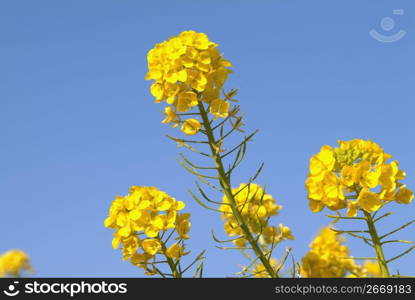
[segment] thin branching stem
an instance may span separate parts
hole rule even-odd
[[[245,137],[243,141],[236,146],[232,148],[232,149],[221,156],[220,155],[220,159],[222,159],[229,155],[235,151],[245,143],[246,143],[251,140],[251,138],[259,131],[257,130],[256,130],[247,137]]]
[[[388,262],[385,258],[381,242],[375,227],[373,218],[372,218],[371,214],[363,210],[364,215],[366,219],[366,221],[374,248],[377,256],[377,260],[381,271],[381,276],[384,277],[390,277],[390,274],[389,269],[387,264]]]
[[[216,130],[218,128],[222,126],[229,120],[231,116],[229,114],[227,117],[216,125],[217,126],[211,127],[212,131],[212,132]]]
[[[409,222],[390,232],[386,234],[381,236],[380,239],[381,240],[405,228],[409,226],[415,222],[415,220],[413,220]]]
[[[192,140],[176,138],[172,136],[168,135],[166,135],[168,138],[176,142],[181,143],[188,143],[203,144],[207,144],[207,142],[206,141],[202,141]]]
[[[196,165],[193,163],[188,159],[181,153],[179,153],[180,156],[187,164],[196,169],[204,169],[209,170],[213,170],[216,168],[212,167],[202,166]]]
[[[398,255],[388,260],[387,259],[387,263],[391,262],[409,253],[415,249],[415,245],[411,247],[405,251]]]
[[[198,106],[209,143],[212,155],[218,175],[218,179],[226,197],[231,205],[232,211],[239,225],[252,248],[252,249],[259,258],[270,276],[273,278],[279,277],[267,258],[256,241],[250,230],[238,209],[236,202],[233,195],[230,180],[227,176],[223,165],[222,158],[233,152],[232,150],[221,157],[216,151],[217,147],[216,142],[212,128],[204,106],[202,102],[198,102]],[[243,143],[248,141],[256,132],[255,132],[247,138],[245,138]]]
[[[178,265],[174,263],[173,259],[168,256],[165,254],[167,249],[165,244],[160,238],[160,242],[162,247],[162,252],[163,252],[166,259],[167,263],[169,266],[172,272],[172,274],[174,278],[181,278],[182,276],[182,274],[178,271],[177,266]]]
[[[197,261],[202,260],[202,262],[205,258],[204,256],[205,250],[204,250],[187,266],[183,271],[183,273],[190,269]]]
[[[386,240],[388,241],[384,241],[380,244],[384,245],[382,244],[394,243],[398,243],[411,244],[415,244],[415,242],[406,240]]]
[[[386,213],[379,217],[373,220],[374,224],[375,223],[386,217],[387,217],[393,214],[393,212],[390,212]],[[373,219],[375,215],[373,215],[372,217]]]

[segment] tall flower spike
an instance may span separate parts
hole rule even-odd
[[[251,198],[246,208],[242,203],[243,191],[238,198],[231,185],[231,176],[244,157],[247,145],[256,132],[249,134],[237,145],[228,149],[224,141],[234,132],[243,132],[242,127],[244,123],[239,112],[239,107],[231,104],[235,102],[236,89],[226,93],[222,88],[233,66],[218,51],[216,43],[211,42],[205,34],[192,31],[186,31],[155,46],[148,54],[148,65],[149,71],[145,78],[154,81],[150,90],[157,102],[166,102],[169,108],[165,110],[166,117],[163,123],[169,123],[175,126],[179,124],[182,132],[189,136],[196,136],[189,139],[182,139],[169,136],[172,140],[194,152],[211,159],[215,166],[202,167],[193,163],[182,154],[180,164],[203,183],[224,195],[224,203],[211,200],[197,183],[198,192],[204,198],[203,202],[191,191],[191,196],[205,208],[221,213],[225,221],[225,231],[232,236],[233,247],[221,247],[242,250],[252,249],[252,260],[258,258],[269,277],[278,277],[278,270],[272,264],[270,258],[273,250],[280,241],[293,238],[288,227],[281,225],[277,227],[268,224],[268,219],[277,213],[280,208],[272,197],[264,192],[260,187],[252,183],[261,171],[262,165],[258,170],[256,175],[245,186],[258,190],[258,197]],[[229,169],[225,168],[226,160],[230,160]],[[222,205],[219,209],[210,205]],[[187,226],[184,222],[180,230]],[[204,140],[197,140],[201,135]]]
[[[217,50],[217,44],[210,41],[206,34],[193,31],[185,31],[176,36],[156,45],[147,55],[148,71],[145,77],[148,80],[154,80],[150,90],[157,103],[165,101],[169,105],[165,112],[166,117],[162,123],[170,123],[174,128],[181,122],[180,115],[192,111],[200,101],[211,105],[210,111],[215,117],[224,118],[228,115],[229,107],[229,102],[220,98],[220,92],[230,71],[231,63],[225,59]],[[185,121],[181,130],[188,135],[195,135],[199,130],[200,120],[190,119]]]

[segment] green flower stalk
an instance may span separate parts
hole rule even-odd
[[[168,136],[180,145],[212,161],[214,165],[206,166],[198,166],[182,154],[179,162],[184,168],[198,178],[197,188],[204,201],[190,191],[192,197],[200,204],[207,209],[220,213],[225,221],[225,232],[233,239],[222,241],[212,234],[217,243],[232,243],[233,247],[219,247],[223,249],[237,249],[250,259],[250,266],[243,271],[252,274],[252,269],[262,269],[268,277],[279,277],[279,272],[283,266],[270,257],[274,249],[282,240],[294,239],[289,228],[281,224],[277,227],[269,225],[269,219],[277,214],[281,208],[264,189],[253,182],[262,170],[262,165],[254,176],[245,184],[236,189],[232,189],[232,174],[245,156],[247,144],[252,139],[256,132],[244,137],[240,143],[228,150],[225,147],[225,142],[234,132],[242,132],[242,118],[239,114],[239,107],[235,103],[236,90],[225,93],[222,88],[230,72],[231,63],[218,52],[217,45],[209,40],[205,34],[192,31],[186,31],[155,46],[148,54],[148,71],[146,79],[155,81],[151,86],[151,92],[157,103],[165,101],[168,105],[165,109],[165,118],[162,122],[167,123],[174,127],[180,126],[181,131],[189,136],[203,136],[203,139],[184,139]],[[223,198],[222,202],[210,199],[207,192],[202,189],[200,183],[205,184],[220,193]]]

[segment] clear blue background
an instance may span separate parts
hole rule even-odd
[[[112,231],[102,225],[114,195],[126,194],[130,185],[155,185],[187,203],[187,210],[192,213],[191,239],[188,244],[194,253],[207,248],[206,276],[227,276],[239,270],[238,265],[247,263],[239,253],[216,249],[210,235],[211,228],[223,237],[222,222],[217,215],[203,209],[190,199],[186,189],[192,188],[194,179],[175,162],[179,150],[164,134],[181,134],[161,124],[163,104],[155,105],[146,80],[146,52],[155,44],[188,29],[206,32],[234,65],[234,74],[229,78],[227,88],[240,88],[239,100],[246,117],[247,129],[261,129],[234,181],[246,181],[261,160],[267,164],[259,180],[284,208],[274,223],[284,223],[292,228],[297,240],[284,244],[293,248],[298,261],[308,249],[308,245],[317,231],[329,221],[324,213],[314,214],[309,211],[304,186],[309,157],[324,144],[335,145],[337,139],[368,138],[377,142],[397,158],[408,175],[406,183],[415,189],[414,135],[413,130],[414,101],[415,1],[317,1],[103,1],[38,1],[2,0],[0,4],[0,193],[1,208],[0,229],[0,252],[19,247],[30,253],[37,276],[142,276],[142,271],[121,260],[121,253],[111,248]],[[415,207],[394,204],[392,209],[398,212],[381,226],[381,230],[391,229],[414,217]],[[401,41],[387,44],[375,40],[367,33],[373,28],[388,36],[404,28],[408,33]],[[402,274],[414,275],[414,253],[391,265],[394,272],[399,267]],[[372,251],[361,242],[348,238],[354,256],[372,256]],[[393,17],[397,26],[389,32],[381,31],[380,20],[387,16]],[[397,237],[415,240],[414,228],[401,232]],[[392,16],[392,9],[405,8],[405,16]],[[386,253],[390,257],[400,250],[392,247]],[[355,225],[343,223],[339,227],[346,229]]]

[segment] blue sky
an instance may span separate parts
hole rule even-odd
[[[130,185],[155,185],[187,203],[187,210],[192,213],[192,230],[188,247],[195,253],[207,248],[206,276],[227,276],[239,270],[238,265],[246,263],[239,253],[216,249],[210,235],[211,229],[223,237],[222,222],[217,215],[203,209],[190,199],[186,189],[193,188],[194,179],[175,162],[179,149],[163,135],[178,132],[161,123],[163,106],[154,104],[149,88],[150,83],[144,80],[147,52],[154,44],[188,29],[206,32],[235,67],[226,87],[240,89],[238,99],[246,117],[247,128],[260,130],[233,182],[246,181],[260,162],[265,161],[265,169],[257,182],[264,185],[284,208],[274,222],[292,227],[296,240],[285,244],[294,248],[294,256],[299,260],[308,249],[308,245],[318,230],[329,222],[324,213],[313,214],[308,209],[304,184],[309,158],[324,144],[334,145],[338,139],[365,138],[377,142],[396,158],[408,175],[406,183],[414,190],[415,176],[413,120],[415,87],[414,59],[415,5],[414,1],[321,1],[127,1],[104,0],[96,1],[8,1],[0,2],[0,137],[0,194],[2,213],[0,220],[0,252],[19,247],[30,253],[36,272],[34,276],[142,276],[142,272],[121,259],[121,253],[111,248],[112,231],[102,225],[114,195],[125,195]],[[415,207],[395,204],[395,214],[379,230],[391,229],[414,217]],[[408,33],[395,43],[380,43],[368,34],[371,29],[388,36],[402,29]],[[412,276],[415,257],[413,253],[391,267]],[[359,241],[348,238],[354,256],[371,256],[371,250]],[[385,17],[392,17],[397,24],[389,33],[381,29],[380,22]],[[402,232],[398,237],[415,240],[413,228]],[[404,9],[404,15],[392,15],[392,9]],[[399,249],[387,248],[388,256],[396,254]],[[342,223],[344,229],[354,226]]]

